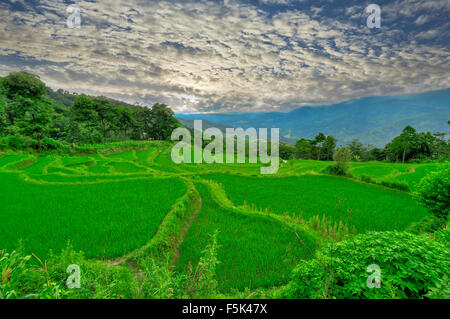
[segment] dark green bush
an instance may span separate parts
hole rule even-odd
[[[302,263],[293,271],[292,280],[288,285],[278,291],[275,297],[290,298],[422,298],[434,287],[441,283],[442,278],[450,272],[450,252],[446,243],[421,235],[415,235],[405,232],[372,232],[335,244],[331,244],[318,252],[316,258]],[[367,271],[368,266],[374,264],[381,268],[381,288],[368,288],[367,282],[370,275]]]
[[[54,150],[62,148],[62,143],[58,141],[51,138],[45,138],[41,140],[42,145],[42,149],[45,150]]]
[[[418,186],[417,193],[418,198],[429,210],[433,214],[437,217],[447,219],[450,211],[450,166],[447,166],[438,171],[429,173],[427,176],[422,179]]]
[[[326,172],[332,175],[342,176],[346,176],[350,177],[352,176],[350,172],[349,171],[349,164],[346,162],[336,162],[336,163],[330,166],[325,169]]]
[[[21,149],[23,146],[24,141],[22,138],[15,136],[10,135],[6,137],[6,143],[9,148],[16,149]]]

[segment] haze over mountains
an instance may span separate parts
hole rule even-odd
[[[339,144],[345,144],[356,138],[363,143],[381,147],[390,141],[401,132],[405,126],[410,125],[420,131],[443,132],[448,133],[449,129],[448,122],[450,118],[450,88],[443,90],[411,95],[376,97],[368,97],[326,106],[309,106],[299,108],[287,113],[276,112],[262,113],[215,113],[193,114],[176,114],[177,118],[184,119],[183,124],[189,126],[193,119],[203,119],[223,126],[247,128],[252,127],[280,128],[280,134],[284,140],[294,143],[300,138],[313,138],[320,132],[333,135],[337,138]]]

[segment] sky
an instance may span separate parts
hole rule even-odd
[[[1,0],[0,5],[0,77],[12,71],[26,71],[37,75],[50,87],[74,92],[105,96],[143,105],[166,103],[176,112],[258,112],[277,111],[284,112],[307,105],[324,105],[363,97],[420,93],[450,87],[450,0],[219,0],[173,1],[129,0],[68,1],[56,0]],[[368,28],[366,7],[373,2],[380,7],[381,27]],[[67,23],[69,4],[78,4],[81,10],[81,28],[68,28]]]

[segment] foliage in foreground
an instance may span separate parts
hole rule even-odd
[[[133,272],[124,267],[111,267],[100,261],[88,261],[82,253],[75,252],[70,248],[65,248],[59,256],[53,255],[47,260],[41,260],[37,256],[24,254],[22,249],[8,253],[0,250],[0,270],[2,275],[0,283],[0,299],[59,299],[102,298],[107,299],[130,298],[134,296],[135,285]],[[72,264],[80,265],[82,284],[80,288],[70,289],[66,285],[69,274],[66,268]]]
[[[148,256],[143,258],[137,262],[139,271],[135,273],[132,268],[119,265],[112,265],[104,261],[86,259],[82,252],[76,252],[69,246],[58,255],[53,254],[46,260],[42,261],[37,256],[24,254],[21,248],[10,253],[0,250],[0,299],[134,299],[208,298],[214,298],[218,297],[216,274],[216,267],[219,262],[217,258],[217,234],[213,234],[209,245],[205,249],[196,268],[187,273],[172,272],[169,260],[156,259]],[[68,266],[74,264],[80,266],[80,287],[70,289],[67,284],[69,277]]]
[[[277,293],[275,297],[290,298],[343,298],[347,299],[358,298],[423,298],[434,289],[436,296],[449,287],[442,287],[445,283],[445,276],[449,276],[450,262],[449,242],[431,239],[423,235],[419,236],[404,232],[372,232],[335,244],[331,244],[317,253],[317,259],[301,263],[293,272],[291,282]],[[369,289],[367,283],[371,275],[367,270],[370,265],[379,265],[381,272],[381,287]]]
[[[432,172],[422,179],[418,187],[417,193],[420,201],[429,209],[429,211],[437,217],[447,219],[450,211],[450,166],[448,166],[436,172]]]

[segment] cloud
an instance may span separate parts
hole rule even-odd
[[[66,1],[43,0],[39,1],[7,1],[0,5],[0,75],[18,68],[36,73],[52,87],[93,94],[104,95],[149,105],[158,102],[168,103],[177,111],[254,111],[287,110],[309,104],[320,104],[373,95],[413,93],[449,87],[449,24],[447,19],[450,8],[448,1],[394,1],[382,6],[382,29],[370,31],[365,24],[365,5],[358,1],[349,1],[344,5],[338,1],[261,0],[257,1],[166,1],[120,0],[112,2],[100,1],[77,1],[82,11],[82,25],[80,29],[66,28]]]

